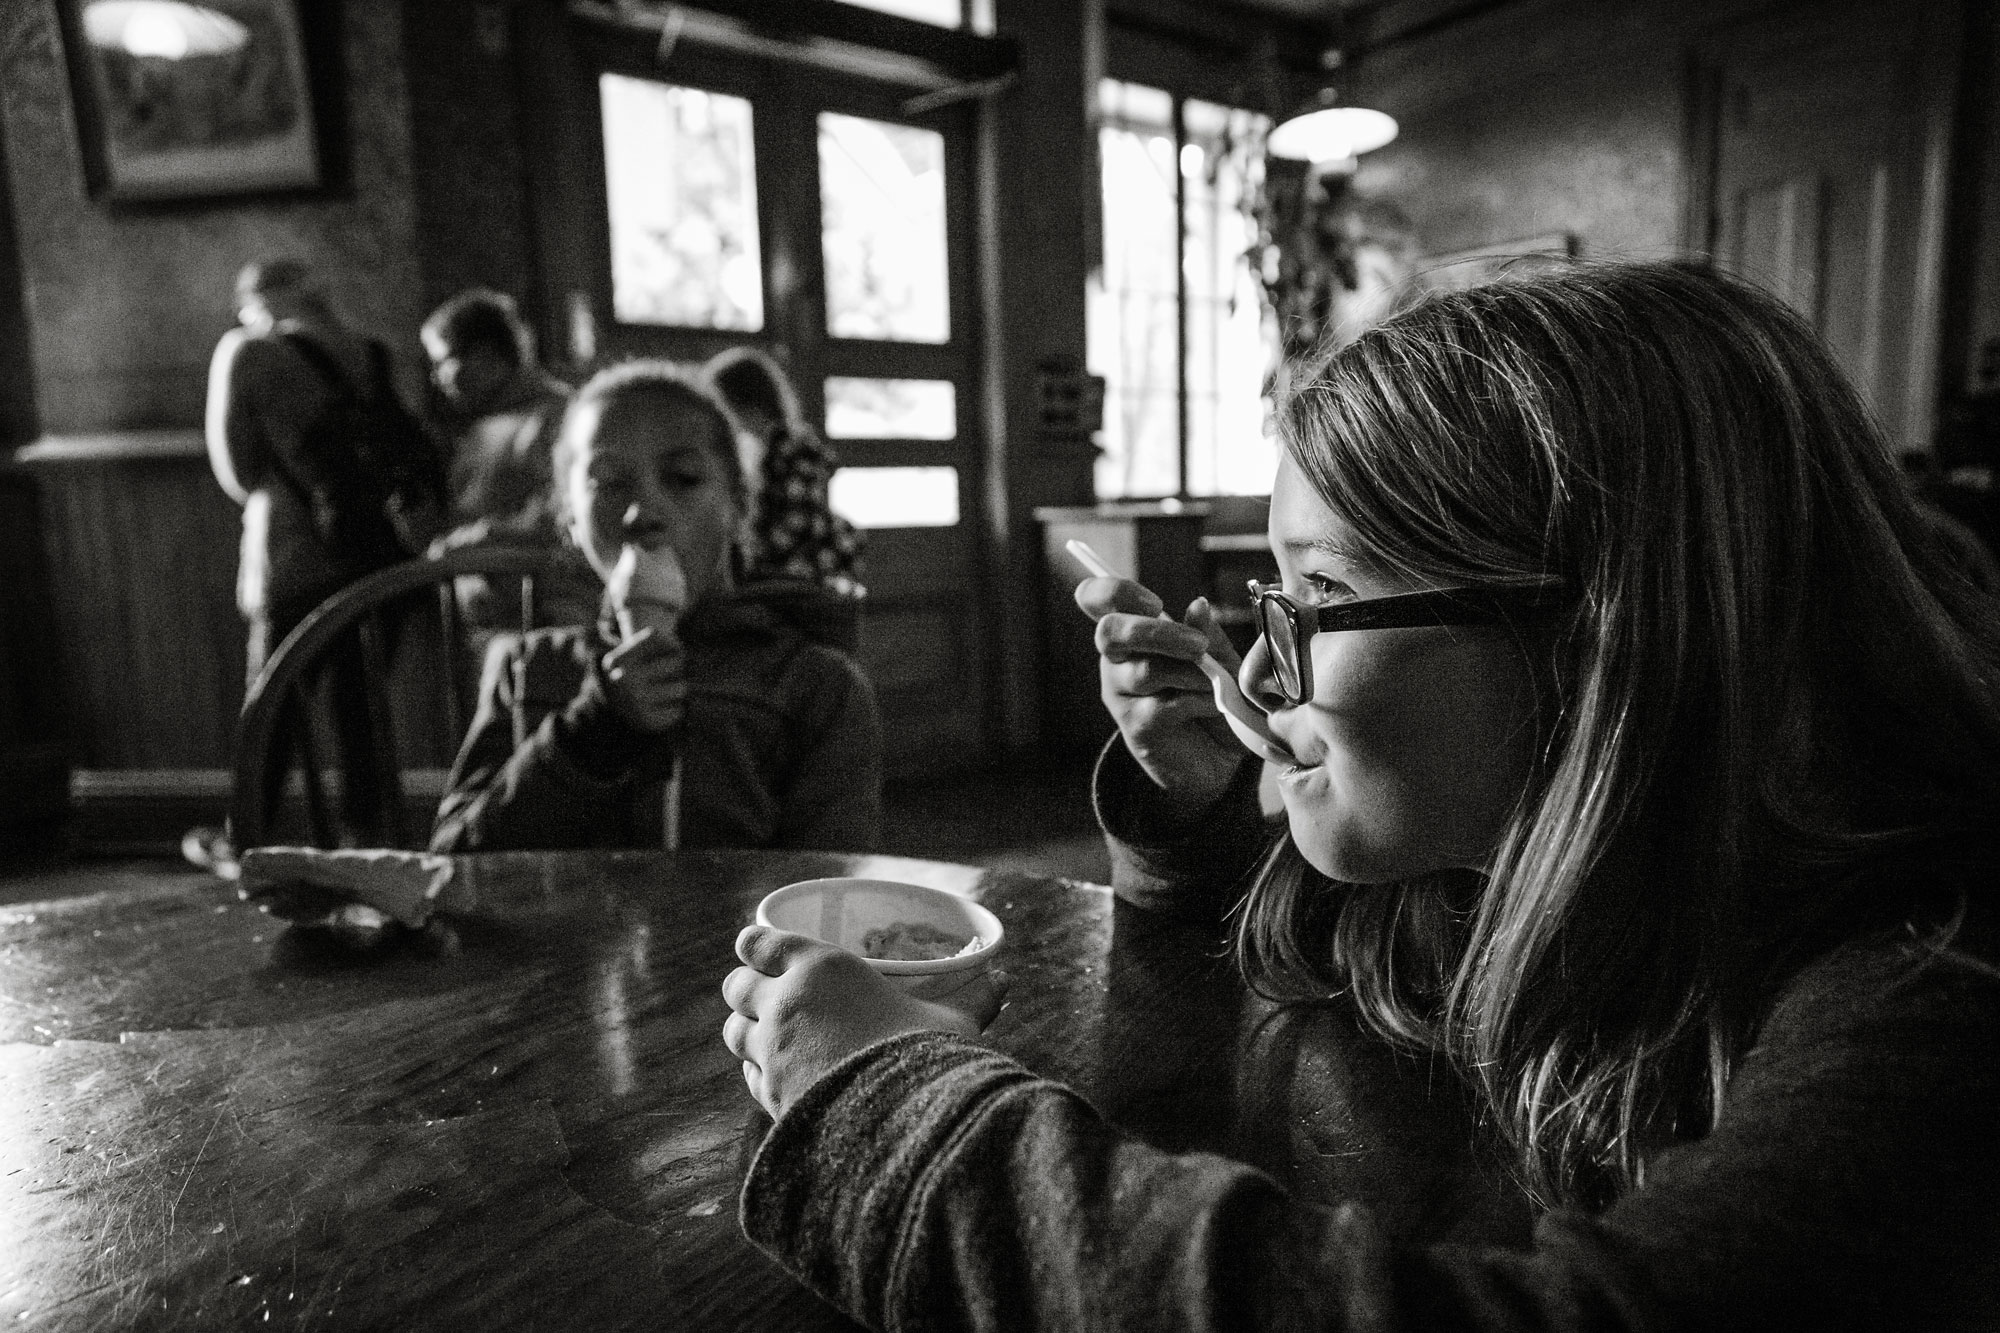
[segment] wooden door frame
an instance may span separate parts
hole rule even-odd
[[[1904,372],[1909,387],[1900,421],[1884,422],[1894,444],[1929,447],[1938,411],[1951,382],[1945,355],[1947,237],[1950,233],[1955,129],[1960,116],[1961,51],[1969,24],[1966,0],[1939,0],[1916,8],[1923,27],[1912,43],[1908,81],[1919,97],[1906,139],[1895,147],[1916,162],[1920,205],[1914,228],[1910,325]],[[1684,81],[1682,252],[1712,263],[1720,226],[1718,199],[1725,77],[1728,66],[1751,52],[1764,57],[1817,44],[1817,38],[1800,33],[1801,20],[1810,17],[1816,24],[1890,9],[1882,0],[1852,0],[1831,16],[1823,3],[1791,4],[1710,29],[1690,44]]]
[[[597,319],[599,352],[698,361],[736,344],[783,350],[809,420],[824,422],[824,375],[941,379],[954,383],[957,435],[942,458],[937,440],[845,440],[833,442],[845,465],[872,466],[951,464],[959,474],[959,531],[970,585],[957,590],[975,643],[998,631],[992,592],[999,582],[988,500],[996,455],[988,445],[988,334],[979,267],[978,185],[982,146],[972,102],[954,102],[917,116],[903,113],[910,89],[820,69],[802,70],[696,43],[679,43],[665,66],[658,62],[659,38],[646,30],[585,20],[551,7],[522,6],[522,15],[537,14],[533,60],[521,57],[521,94],[536,107],[526,157],[543,292],[541,334],[550,348],[565,347],[571,293],[585,292]],[[609,231],[598,77],[606,71],[745,97],[752,100],[765,326],[756,332],[619,324],[612,311]],[[950,325],[944,345],[834,338],[827,332],[815,119],[822,109],[941,132],[946,148],[946,246]],[[1002,671],[980,660],[978,730],[989,746],[998,736],[1007,682]]]

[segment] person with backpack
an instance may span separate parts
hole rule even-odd
[[[601,623],[498,636],[487,654],[477,709],[439,811],[430,849],[441,853],[566,848],[767,847],[867,851],[879,837],[883,741],[876,699],[862,670],[797,598],[801,588],[830,603],[839,595],[808,584],[744,584],[742,547],[750,483],[739,448],[740,425],[707,380],[664,361],[632,361],[598,373],[572,397],[554,444],[552,466],[560,522],[605,587]]]
[[[213,354],[205,428],[211,465],[221,487],[244,511],[236,600],[248,624],[246,689],[284,638],[324,600],[362,577],[422,551],[442,526],[443,474],[437,451],[396,393],[384,344],[348,328],[302,261],[284,258],[247,264],[237,276],[238,327],[225,333]],[[334,650],[323,669],[344,778],[339,840],[357,846],[380,840],[388,800],[369,763],[370,738],[358,646]],[[190,858],[226,871],[231,852],[222,838],[198,829],[186,843]],[[296,714],[280,722],[280,737],[299,737],[306,720]],[[272,784],[285,781],[287,765],[273,765]]]
[[[565,540],[555,514],[550,454],[571,389],[537,362],[532,334],[512,297],[482,286],[457,293],[430,314],[420,332],[435,391],[433,418],[447,443],[448,530],[431,544],[431,555],[486,546],[546,551],[550,565],[535,581],[534,622],[543,626],[589,624],[596,616],[603,586],[581,556]],[[482,576],[467,575],[456,582],[460,611],[476,645],[482,646],[494,630],[514,622],[518,614],[507,589]]]

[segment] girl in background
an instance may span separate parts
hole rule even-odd
[[[745,552],[746,580],[791,579],[821,583],[837,593],[850,594],[860,591],[860,557],[864,544],[861,534],[829,508],[828,488],[839,462],[805,419],[794,390],[781,367],[766,353],[751,347],[733,347],[708,361],[704,373],[741,422],[750,447],[749,471],[754,489]]]
[[[571,398],[552,452],[560,520],[606,588],[605,615],[598,625],[502,636],[488,653],[477,712],[450,779],[431,844],[437,851],[652,846],[872,848],[878,834],[882,741],[872,689],[852,657],[802,632],[759,600],[739,592],[738,547],[747,496],[734,419],[705,382],[667,363],[638,360],[598,373]]]
[[[1177,624],[1135,583],[1095,578],[1076,595],[1097,621],[1104,696],[1120,727],[1094,779],[1121,896],[1138,906],[1212,915],[1253,985],[1276,997],[1344,1006],[1376,1044],[1426,1056],[1449,1074],[1535,1225],[1507,1242],[1442,1245],[1440,1224],[1388,1231],[1351,1198],[1290,1198],[1265,1174],[1211,1155],[1171,1156],[1121,1136],[1075,1094],[968,1040],[998,1007],[992,989],[949,1009],[890,989],[859,961],[806,939],[752,926],[741,937],[724,1038],[775,1123],[746,1179],[742,1219],[750,1236],[854,1316],[882,1328],[1990,1328],[2000,1322],[2000,998],[1992,917],[2000,822],[2000,628],[1991,605],[1940,557],[1863,406],[1806,326],[1769,296],[1690,266],[1635,265],[1565,270],[1423,300],[1301,377],[1285,404],[1269,532],[1283,583],[1255,591],[1263,631],[1239,676],[1291,753],[1273,772],[1285,823],[1266,849],[1255,763],[1232,748],[1194,661],[1229,648],[1202,602]],[[1327,1107],[1326,1115],[1366,1124],[1368,1107]]]

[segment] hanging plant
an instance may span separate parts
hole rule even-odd
[[[1417,246],[1413,229],[1399,207],[1356,190],[1352,172],[1318,170],[1309,163],[1267,156],[1265,120],[1246,117],[1247,130],[1235,126],[1210,168],[1211,180],[1226,158],[1246,184],[1240,202],[1253,238],[1245,258],[1258,285],[1266,313],[1275,323],[1281,361],[1278,373],[1333,343],[1349,339],[1403,303],[1419,288],[1413,279]]]
[[[1258,275],[1268,311],[1276,321],[1281,355],[1288,364],[1297,361],[1322,342],[1338,317],[1343,294],[1357,288],[1356,237],[1349,221],[1350,176],[1314,173],[1307,163],[1267,158],[1263,174],[1263,188],[1245,200],[1255,224],[1256,249],[1250,257],[1253,271]]]

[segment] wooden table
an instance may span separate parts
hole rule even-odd
[[[242,904],[228,886],[176,886],[0,910],[0,1325],[8,1328],[819,1329],[851,1327],[742,1239],[735,1215],[739,1180],[766,1126],[719,1037],[734,936],[763,894],[790,881],[837,873],[900,878],[972,895],[1004,919],[1014,1000],[988,1034],[996,1045],[1087,1092],[1113,1119],[1167,1147],[1218,1146],[1261,1161],[1308,1194],[1362,1195],[1415,1231],[1469,1235],[1491,1227],[1492,1201],[1460,1180],[1449,1144],[1464,1141],[1454,1110],[1427,1104],[1424,1075],[1367,1046],[1327,1064],[1300,1025],[1351,1024],[1345,1010],[1277,1011],[1246,1000],[1209,932],[1117,908],[1104,888],[922,861],[796,853],[511,853],[466,859],[466,908],[445,930],[366,954],[347,951]],[[1354,1083],[1384,1078],[1414,1087],[1406,1113],[1367,1124],[1345,1109]]]

